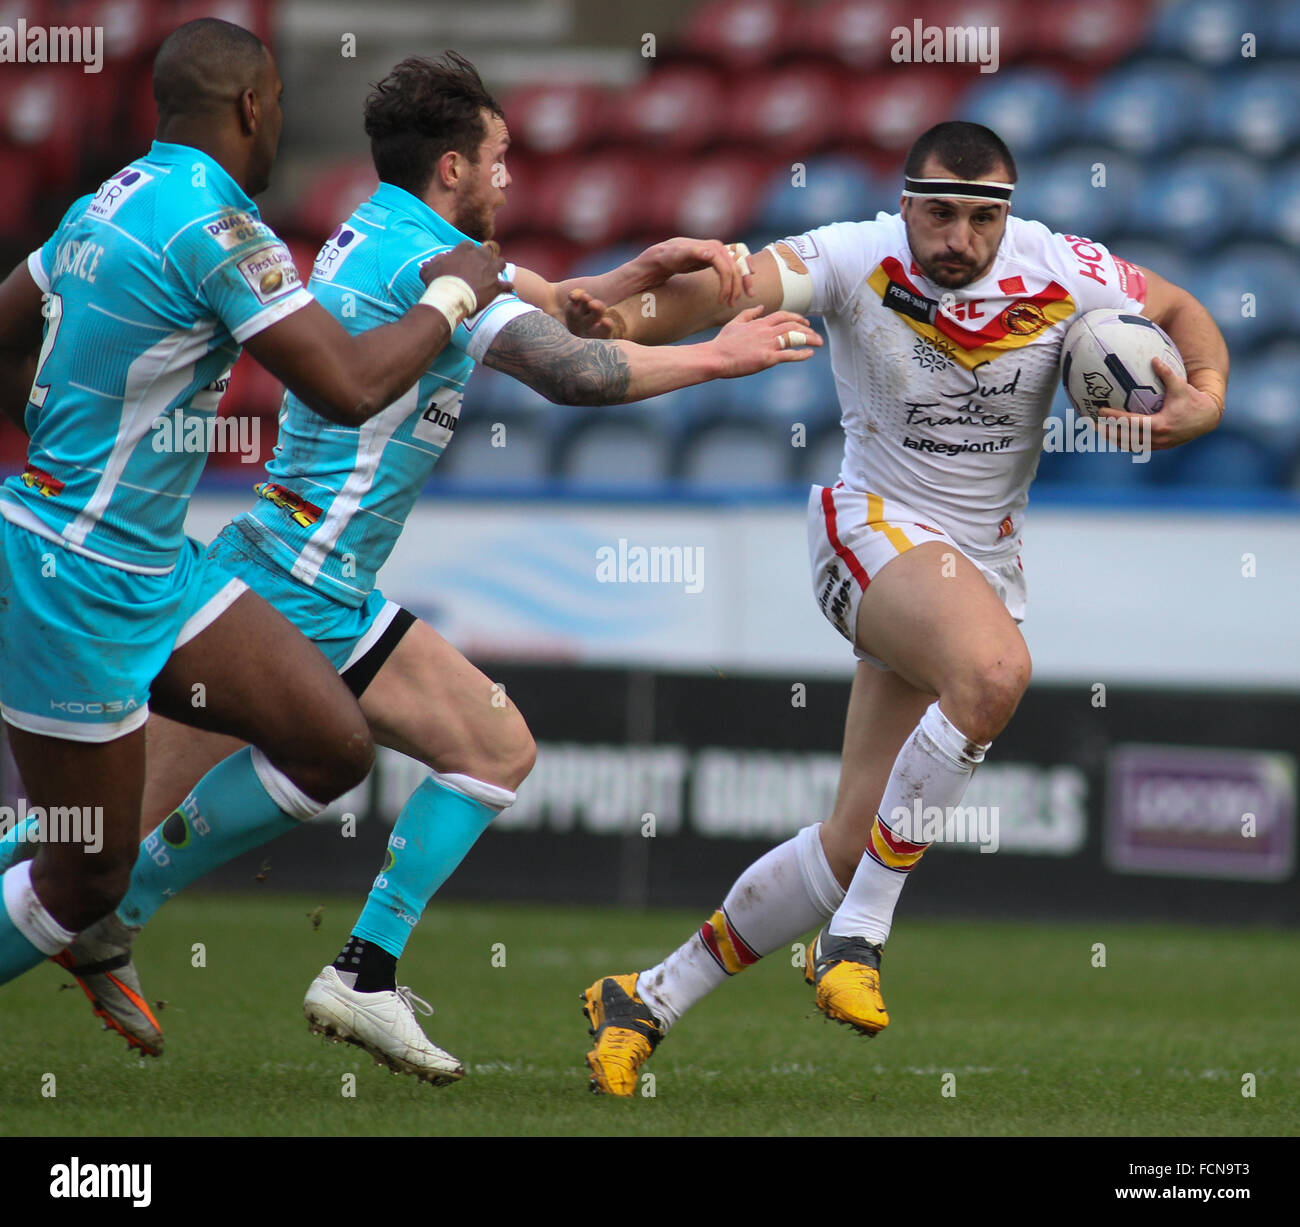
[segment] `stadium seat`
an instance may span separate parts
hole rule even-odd
[[[1033,46],[1034,27],[1027,10],[1037,7],[1022,0],[923,0],[918,12],[906,12],[898,24],[908,27],[919,14],[923,25],[944,28],[996,28],[998,32],[998,76],[1011,64],[1020,60]],[[980,71],[977,67],[964,69],[967,73]]]
[[[1276,157],[1295,147],[1300,140],[1300,63],[1293,62],[1284,66],[1250,66],[1219,82],[1207,101],[1205,135],[1226,146],[1264,158]]]
[[[1123,155],[1094,147],[1073,146],[1040,160],[1018,166],[1019,177],[1012,207],[1017,215],[1041,221],[1057,232],[1085,235],[1104,243],[1121,228],[1128,215],[1141,175],[1135,161]],[[1104,185],[1097,184],[1100,175],[1104,175]]]
[[[534,85],[513,91],[502,102],[513,140],[536,153],[550,155],[584,151],[600,139],[609,107],[608,92],[598,86],[565,82]]]
[[[1191,252],[1204,252],[1239,234],[1254,194],[1262,190],[1262,176],[1252,159],[1224,151],[1211,150],[1190,153],[1151,169],[1136,196],[1127,229],[1156,235]]]
[[[935,71],[933,66],[904,66],[906,73],[891,65],[877,74],[855,77],[847,85],[839,102],[840,122],[845,140],[873,146],[880,150],[902,155],[919,135],[933,125],[951,118],[964,83],[952,73]]]
[[[503,259],[534,272],[549,281],[558,281],[565,278],[580,249],[566,240],[541,237],[525,238],[502,243]]]
[[[38,167],[30,154],[20,150],[0,146],[0,181],[4,186],[0,194],[0,234],[8,238],[30,235],[33,215],[38,195]]]
[[[672,458],[670,433],[651,412],[630,407],[595,412],[575,423],[560,447],[556,475],[572,487],[617,490],[633,487],[647,488],[661,484],[671,478]]]
[[[96,26],[103,28],[103,49],[106,62],[129,60],[152,51],[154,47],[158,5],[150,0],[84,0],[66,20],[68,24]]]
[[[774,171],[762,193],[756,227],[772,235],[794,235],[833,221],[873,218],[877,210],[896,208],[897,185],[881,185],[860,161],[842,156],[813,159],[806,163],[798,181],[787,166]]]
[[[454,437],[434,471],[433,483],[485,485],[506,489],[516,484],[546,480],[550,476],[551,433],[549,424],[541,417],[528,414],[490,412],[470,406],[468,395]]]
[[[1265,490],[1282,484],[1285,476],[1284,458],[1256,439],[1225,423],[1218,430],[1173,453],[1175,461],[1171,480],[1175,485],[1234,489],[1244,491]]]
[[[1099,80],[1078,112],[1071,118],[1076,130],[1086,131],[1094,139],[1143,158],[1175,151],[1197,135],[1202,103],[1210,87],[1204,74],[1181,63],[1139,61]]]
[[[1194,264],[1188,253],[1151,239],[1126,233],[1114,236],[1107,245],[1114,254],[1130,262],[1151,270],[1175,284],[1187,288],[1197,275],[1198,266]]]
[[[813,485],[832,486],[838,480],[845,445],[844,432],[836,422],[814,433],[810,433],[803,449],[792,448],[793,457],[792,468],[793,481],[801,485]]]
[[[654,72],[614,99],[610,132],[616,139],[642,148],[689,152],[705,147],[714,140],[721,126],[725,112],[726,90],[723,80],[713,69],[698,65],[671,65]]]
[[[206,17],[218,18],[240,26],[254,33],[265,42],[273,43],[270,16],[274,0],[182,0],[178,3],[169,3],[158,10],[163,35],[189,21]]]
[[[912,12],[894,0],[831,0],[801,14],[795,38],[799,50],[810,55],[837,60],[856,71],[888,65],[892,30],[903,24]]]
[[[586,251],[579,256],[563,273],[564,278],[597,276],[618,267],[637,256],[646,247],[643,243],[633,241],[619,243]]]
[[[1288,163],[1275,169],[1271,174],[1267,190],[1259,193],[1252,202],[1251,215],[1252,232],[1261,237],[1270,237],[1287,244],[1294,249],[1300,249],[1300,158],[1294,158]]]
[[[648,180],[654,170],[645,159],[626,153],[609,153],[583,158],[559,158],[546,161],[538,182],[530,188],[531,205],[537,225],[573,242],[586,246],[609,244],[641,230],[644,226]]]
[[[769,63],[786,51],[798,26],[799,13],[784,0],[713,0],[700,6],[688,19],[680,48],[691,55],[717,62],[736,70],[748,70]]]
[[[1267,448],[1289,458],[1300,454],[1300,415],[1297,411],[1297,388],[1300,384],[1300,347],[1289,343],[1257,358],[1233,364],[1227,393],[1225,423],[1261,442]]]
[[[316,176],[302,193],[293,215],[292,229],[306,236],[320,236],[321,242],[366,199],[377,189],[378,179],[369,156],[335,164]]]
[[[777,154],[798,155],[803,158],[837,139],[838,93],[836,79],[823,68],[794,67],[744,78],[730,94],[723,137],[729,143],[734,142]]]
[[[11,67],[0,73],[0,144],[25,151],[34,160],[42,187],[56,192],[71,182],[76,172],[80,153],[83,122],[79,102],[85,95],[76,78],[86,76],[79,69],[71,73],[55,68]]]
[[[751,225],[758,194],[772,161],[760,156],[728,153],[683,164],[678,168],[660,167],[654,176],[647,224],[651,233],[715,237],[730,241]]]
[[[1066,126],[1074,120],[1077,108],[1070,94],[1056,77],[1041,70],[1022,68],[975,80],[962,102],[961,118],[988,126],[1000,135],[1017,158],[1033,156],[1050,148],[1065,132]]]
[[[1184,57],[1210,67],[1220,67],[1241,62],[1242,34],[1248,31],[1261,32],[1261,8],[1247,0],[1176,0],[1158,13],[1147,43],[1150,49],[1162,54]]]
[[[755,489],[777,488],[788,482],[791,447],[789,436],[778,427],[751,422],[727,421],[707,427],[694,434],[685,444],[681,456],[679,474],[683,484],[691,490],[712,490],[732,488]]]
[[[1064,58],[1097,67],[1112,65],[1130,53],[1143,39],[1146,25],[1144,0],[1066,0],[1062,3],[1034,5],[1026,15],[1035,50],[1039,55]]]
[[[827,351],[824,345],[808,361],[782,363],[743,379],[723,381],[720,388],[726,410],[730,416],[750,421],[767,420],[783,425],[787,432],[793,423],[803,423],[808,434],[829,420],[838,420],[839,410],[835,383]],[[815,320],[816,329],[825,337],[825,328],[820,320]]]
[[[1295,330],[1297,325],[1294,290],[1295,280],[1300,271],[1295,258],[1284,252],[1261,245],[1244,245],[1223,250],[1205,273],[1194,277],[1187,287],[1208,309],[1220,327],[1233,354],[1243,353]]]
[[[1273,55],[1287,57],[1300,56],[1300,7],[1293,4],[1279,3],[1268,7],[1262,14],[1264,18],[1264,31],[1260,32],[1257,49],[1260,56]]]

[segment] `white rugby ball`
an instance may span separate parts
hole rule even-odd
[[[1160,358],[1181,376],[1185,376],[1185,366],[1175,344],[1156,323],[1140,315],[1103,307],[1081,315],[1068,330],[1062,347],[1061,370],[1062,383],[1075,411],[1095,420],[1099,409],[1109,408],[1144,414],[1158,413],[1164,403],[1165,385],[1152,367],[1152,359]]]

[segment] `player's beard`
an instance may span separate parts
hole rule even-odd
[[[457,228],[468,237],[480,243],[486,242],[493,237],[494,229],[495,205],[491,198],[474,196],[459,202],[455,222]]]
[[[932,283],[948,289],[962,288],[976,281],[986,273],[992,262],[983,268],[978,268],[972,264],[964,264],[960,267],[954,266],[944,266],[936,262],[923,262],[917,258],[917,263],[925,275]]]

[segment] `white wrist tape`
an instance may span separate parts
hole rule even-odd
[[[780,277],[783,293],[782,309],[801,314],[808,310],[812,300],[813,290],[812,276],[806,271],[797,271],[786,262],[786,258],[778,248],[778,244],[774,243],[764,248],[772,253]]]
[[[466,318],[474,314],[477,305],[475,293],[469,284],[460,277],[444,275],[436,278],[429,284],[419,300],[420,304],[431,307],[441,312],[447,320],[452,332]]]

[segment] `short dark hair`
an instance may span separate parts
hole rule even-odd
[[[154,60],[152,80],[160,121],[179,115],[191,116],[209,114],[230,103],[246,89],[257,87],[269,51],[258,37],[240,26],[215,18],[200,18],[181,25],[163,40]]]
[[[919,136],[910,149],[904,167],[905,177],[918,178],[929,155],[934,155],[948,170],[963,179],[977,180],[1000,166],[1004,167],[1013,182],[1018,178],[1015,162],[1006,144],[990,129],[982,125],[963,121],[949,121],[935,125]]]
[[[487,133],[483,110],[504,118],[502,108],[487,91],[476,69],[467,59],[450,50],[437,61],[412,56],[399,63],[368,95],[364,113],[365,130],[370,139],[373,159],[379,178],[420,196],[426,189],[439,157],[452,150],[475,162]]]

